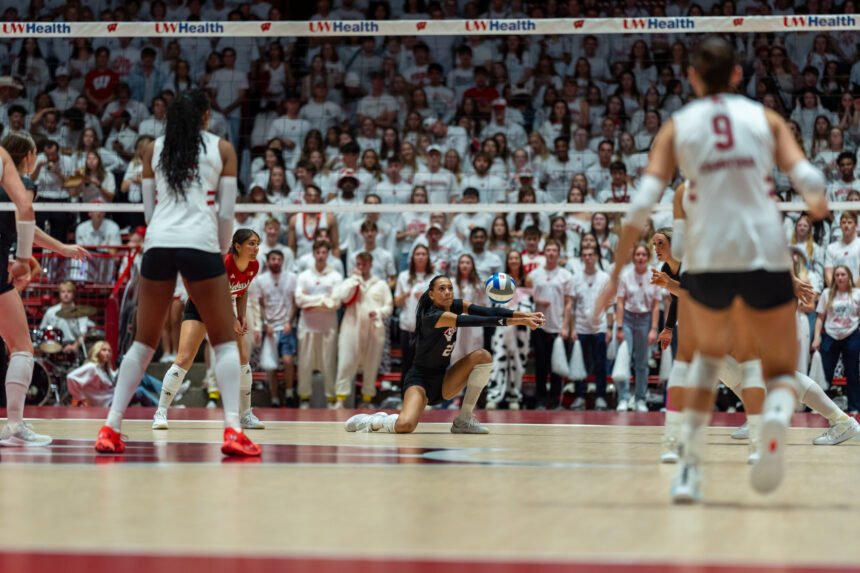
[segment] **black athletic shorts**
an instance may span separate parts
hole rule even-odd
[[[190,298],[189,298],[185,305],[182,318],[182,321],[192,320],[193,321],[203,322],[198,310]]]
[[[784,305],[795,300],[792,278],[790,271],[772,272],[761,270],[742,272],[683,273],[681,284],[696,302],[714,310],[722,310],[728,308],[736,297],[740,297],[748,306],[758,310],[767,310]]]
[[[141,276],[149,280],[159,281],[176,280],[177,272],[190,282],[195,282],[220,276],[226,273],[223,259],[221,254],[186,248],[152,248],[145,252],[141,265]]]
[[[442,388],[445,372],[441,372],[421,369],[413,365],[407,373],[403,383],[403,392],[405,397],[406,390],[412,386],[417,386],[421,387],[425,390],[426,396],[430,405],[435,405],[443,402]]]

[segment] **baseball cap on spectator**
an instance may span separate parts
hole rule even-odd
[[[58,77],[65,76],[67,77],[71,75],[70,74],[68,67],[64,66],[60,66],[56,68],[55,73],[55,77],[60,78]]]
[[[285,94],[284,99],[285,101],[296,100],[300,100],[301,98],[299,91],[295,90],[287,90]]]
[[[430,145],[427,149],[427,153],[431,153],[435,152],[440,154],[442,153],[442,149],[437,145]]]
[[[434,117],[429,117],[424,119],[423,123],[423,127],[426,129],[430,129],[437,123],[438,119]]]
[[[354,180],[356,185],[360,184],[358,178],[352,169],[345,169],[340,172],[337,182],[338,188],[342,182],[348,179]]]
[[[427,235],[429,235],[431,231],[435,230],[442,234],[444,233],[444,228],[443,230],[442,226],[437,223],[432,223],[434,224],[429,225],[425,233]]]
[[[360,79],[357,73],[353,72],[349,72],[346,76],[344,82],[344,86],[348,88],[356,88],[360,87]]]
[[[500,97],[492,101],[492,104],[491,104],[493,108],[503,108],[507,107],[507,103],[505,99]]]
[[[369,79],[372,80],[384,80],[385,77],[382,71],[376,70],[375,70],[369,73]]]
[[[532,170],[529,168],[525,168],[516,175],[521,179],[527,178],[531,179],[534,178],[534,174]]]
[[[4,76],[0,76],[0,87],[9,87],[18,89],[23,91],[23,85],[16,79],[9,75]]]

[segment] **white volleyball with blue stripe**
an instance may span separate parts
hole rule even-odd
[[[511,276],[504,273],[496,273],[486,280],[485,285],[486,294],[492,302],[502,304],[509,302],[514,296],[517,285]]]

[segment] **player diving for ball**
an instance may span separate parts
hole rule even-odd
[[[451,426],[451,433],[486,434],[490,431],[473,416],[474,408],[491,375],[491,354],[484,349],[475,350],[451,365],[451,355],[455,346],[458,327],[525,326],[533,330],[542,327],[545,322],[543,313],[514,311],[504,308],[492,308],[482,307],[461,299],[455,299],[451,280],[444,276],[436,276],[431,281],[427,290],[419,299],[416,315],[415,361],[405,376],[403,387],[404,397],[400,414],[358,414],[348,419],[344,426],[348,432],[362,431],[366,432],[382,430],[392,433],[410,433],[414,431],[426,406],[452,399],[466,388],[460,413]]]

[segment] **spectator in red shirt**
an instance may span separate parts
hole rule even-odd
[[[479,66],[474,71],[476,85],[464,92],[464,98],[473,98],[477,104],[481,116],[485,121],[489,119],[492,107],[492,103],[495,99],[499,98],[499,94],[495,87],[489,85],[490,76],[486,68]]]
[[[105,106],[114,99],[114,91],[119,79],[118,74],[109,68],[110,52],[106,47],[99,47],[95,54],[95,68],[88,73],[85,78],[85,95],[90,104],[90,111],[100,117],[103,113]]]

